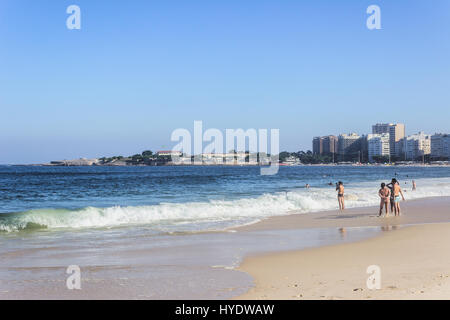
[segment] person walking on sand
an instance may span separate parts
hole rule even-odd
[[[339,181],[336,186],[336,191],[338,191],[338,197],[339,207],[340,211],[343,211],[345,209],[344,196],[344,186],[342,182],[340,181]]]
[[[389,209],[390,195],[391,194],[390,189],[385,185],[387,184],[383,183],[381,184],[381,188],[378,193],[378,194],[380,197],[380,204],[379,217],[382,215],[383,207],[385,207],[385,217],[388,217],[389,213]]]
[[[400,200],[400,194],[404,202],[405,200],[402,189],[401,189],[400,185],[396,179],[395,182],[393,185],[394,198],[394,202],[395,216],[399,216],[401,215]]]

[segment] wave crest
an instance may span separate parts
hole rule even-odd
[[[257,220],[270,216],[283,215],[290,213],[302,213],[329,210],[337,208],[336,194],[333,188],[312,188],[274,194],[265,194],[255,198],[245,198],[233,200],[213,200],[205,202],[165,203],[148,206],[130,206],[126,207],[118,206],[105,208],[89,207],[77,210],[53,209],[44,209],[4,215],[0,217],[0,231],[10,232],[24,230],[74,228],[100,228],[133,225],[151,225],[157,227],[161,225],[183,226],[190,225],[192,230],[199,231],[203,226],[195,226],[204,222],[215,223],[220,229],[220,223],[227,222],[235,222],[235,225]],[[372,182],[355,187],[346,188],[347,207],[359,207],[375,205],[379,203],[378,191]],[[421,187],[420,192],[406,192],[407,199],[421,198],[435,196],[450,196],[450,184],[448,180],[444,182],[431,179],[420,183]]]

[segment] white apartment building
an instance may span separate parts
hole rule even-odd
[[[374,157],[379,156],[389,156],[390,154],[390,134],[388,133],[384,133],[380,134],[368,134],[367,138],[368,144],[368,150],[369,162],[373,162],[374,161]]]
[[[404,140],[404,146],[405,156],[406,160],[415,160],[418,158],[431,153],[431,135],[428,135],[420,131],[418,134],[408,136]]]
[[[405,125],[400,123],[395,124],[391,123],[385,123],[381,124],[377,124],[372,126],[372,133],[377,134],[390,133],[390,152],[391,156],[400,156],[404,153],[403,146],[403,142],[405,135]]]

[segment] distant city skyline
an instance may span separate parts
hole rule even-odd
[[[280,129],[280,151],[312,150],[311,139],[315,136],[353,132],[369,134],[373,124],[389,122],[406,124],[406,136],[423,131],[428,134],[449,133],[450,95],[448,88],[450,69],[450,2],[446,0],[426,1],[353,1],[339,2],[328,0],[306,2],[273,0],[212,2],[203,0],[162,2],[135,1],[131,3],[81,0],[52,2],[15,0],[2,0],[0,8],[0,164],[18,164],[41,163],[56,160],[135,154],[149,149],[154,151],[172,149],[171,132],[178,128],[192,129],[193,120],[202,120],[206,128],[231,129]],[[367,30],[367,7],[373,4],[381,6],[382,30]],[[81,30],[68,30],[66,7],[76,3],[81,9]]]
[[[328,162],[343,161],[376,162],[406,161],[429,160],[433,161],[450,160],[450,134],[444,132],[431,134],[421,131],[407,136],[404,123],[377,123],[372,126],[372,132],[359,134],[354,132],[349,134],[343,133],[336,135],[317,136],[312,139],[312,152],[319,160]]]

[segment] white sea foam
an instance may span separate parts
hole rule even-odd
[[[334,187],[320,188],[303,189],[273,194],[265,194],[258,197],[223,201],[213,200],[205,202],[170,203],[148,206],[111,207],[105,208],[89,207],[78,210],[35,210],[16,214],[6,217],[0,218],[0,230],[9,232],[26,229],[39,228],[57,229],[62,228],[104,228],[131,225],[159,225],[172,226],[172,230],[184,230],[201,231],[206,225],[220,227],[254,222],[266,217],[294,213],[298,214],[333,209],[337,208],[336,194]],[[361,207],[379,204],[377,181],[346,186],[346,207]],[[450,178],[442,178],[438,179],[425,179],[417,180],[418,190],[412,193],[410,185],[403,185],[404,189],[409,191],[405,192],[406,199],[413,199],[437,196],[450,196]]]

